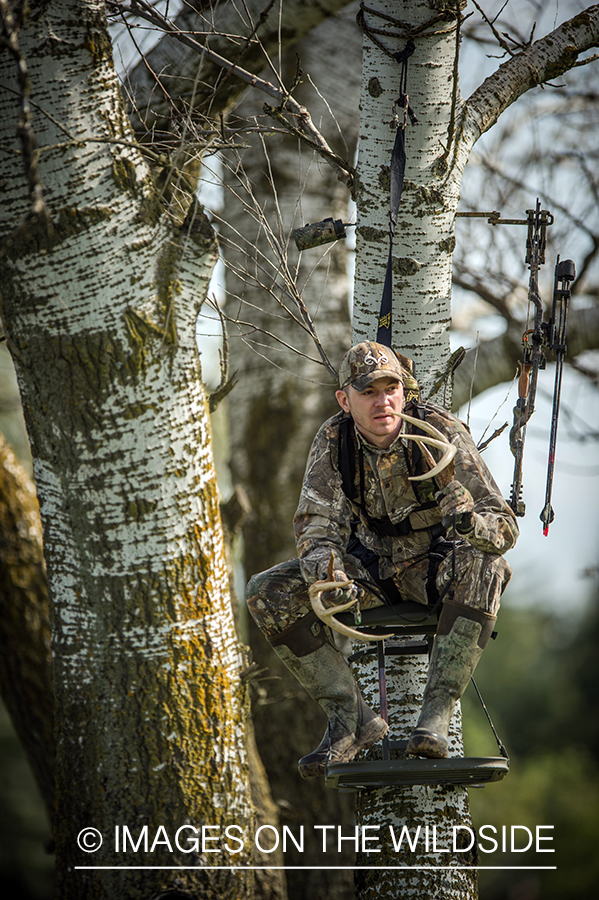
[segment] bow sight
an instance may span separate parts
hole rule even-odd
[[[555,270],[553,300],[551,316],[548,321],[543,322],[544,310],[538,287],[538,272],[545,259],[547,225],[553,224],[553,216],[547,211],[541,209],[537,200],[536,209],[527,211],[526,262],[530,271],[528,299],[534,308],[534,325],[523,333],[523,350],[518,387],[518,399],[513,411],[514,417],[509,439],[511,451],[515,459],[509,504],[517,516],[525,516],[525,505],[521,498],[523,452],[526,433],[526,426],[534,411],[539,370],[546,368],[546,349],[556,353],[556,369],[552,408],[552,414],[545,505],[540,515],[545,536],[554,517],[551,501],[563,366],[566,349],[565,339],[567,310],[570,297],[570,284],[575,278],[575,266],[572,260],[560,261],[558,255]]]

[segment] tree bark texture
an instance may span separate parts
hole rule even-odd
[[[455,137],[451,124],[458,98],[453,91],[457,49],[456,4],[447,4],[447,17],[426,28],[424,36],[415,38],[416,49],[408,64],[407,92],[419,123],[406,128],[406,170],[394,244],[393,347],[414,360],[424,398],[430,394],[449,353],[450,299],[454,217],[460,189],[451,172]],[[450,864],[420,841],[413,852],[404,841],[397,851],[389,840],[389,825],[398,833],[440,825],[450,833],[451,824],[471,826],[467,794],[464,789],[417,786],[360,792],[355,803],[358,825],[379,827],[377,834],[385,835],[384,851],[374,860],[370,853],[357,853],[356,865],[366,867],[401,866],[408,868],[392,871],[355,871],[356,898],[363,900],[379,897],[440,897],[468,900],[477,896],[477,869],[446,871],[439,867]],[[399,65],[364,35],[358,187],[358,215],[353,340],[375,339],[387,257],[390,183],[389,170],[396,127],[390,128],[393,101],[398,97]],[[388,676],[390,729],[393,740],[407,739],[418,718],[428,668],[422,657],[406,656],[393,663]],[[412,2],[408,12],[389,0],[379,0],[375,9],[391,16],[399,16],[414,27],[429,21],[433,15],[429,2]],[[361,662],[357,677],[366,700],[376,707],[378,703],[377,665]],[[459,709],[454,716],[451,755],[463,755]],[[407,41],[407,37],[377,36],[391,52],[403,49]],[[367,13],[367,25],[390,28],[388,23]],[[380,758],[380,748],[368,752],[367,758]],[[460,865],[473,866],[473,859],[459,859]],[[409,869],[416,866],[438,867],[424,870]]]
[[[310,444],[321,423],[337,410],[334,377],[323,366],[300,357],[264,335],[247,327],[231,328],[231,368],[238,371],[238,383],[227,399],[231,438],[232,477],[247,490],[252,508],[243,530],[246,576],[259,572],[296,554],[292,525]],[[278,240],[287,247],[290,271],[296,272],[301,294],[332,364],[336,367],[350,342],[347,261],[344,241],[297,254],[290,229],[331,216],[348,222],[348,194],[328,166],[301,149],[293,139],[268,138],[265,152],[259,140],[243,153],[239,162]],[[268,676],[256,684],[252,708],[257,740],[283,824],[292,828],[300,822],[310,834],[313,825],[352,821],[352,798],[323,789],[322,783],[302,781],[297,770],[297,760],[319,743],[327,720],[274,654],[260,632],[249,622],[249,639],[254,659]],[[353,9],[318,25],[306,40],[295,45],[285,56],[285,78],[293,76],[296,51],[306,78],[293,96],[309,107],[314,121],[337,151],[352,158],[357,140],[360,40]],[[228,158],[223,219],[228,314],[238,311],[255,326],[273,331],[303,354],[318,356],[311,338],[289,318],[274,318],[281,312],[265,291],[234,275],[233,269],[254,271],[251,256],[234,250],[242,235],[262,253],[274,260],[267,237],[238,200],[237,164]],[[285,864],[306,867],[288,876],[288,893],[291,900],[320,896],[345,900],[353,893],[351,871],[318,871],[309,867],[324,864],[319,846],[307,843],[303,854],[288,845]],[[246,117],[261,113],[257,99],[248,94],[237,106],[234,114]],[[308,76],[332,107],[343,141],[326,107],[307,83]],[[351,866],[354,855],[348,849],[335,864]],[[238,307],[238,296],[247,304]]]
[[[43,555],[41,525],[35,487],[4,438],[0,434],[0,691],[16,732],[24,747],[39,787],[50,822],[54,817],[54,763],[53,702],[48,593]]]
[[[248,841],[229,854],[223,843],[228,824],[252,830],[244,735],[245,693],[239,674],[246,663],[236,638],[229,597],[206,400],[195,343],[195,322],[216,257],[213,233],[195,203],[181,228],[168,216],[140,155],[128,144],[132,137],[120,97],[100,0],[55,0],[35,6],[17,39],[31,79],[33,122],[39,149],[38,173],[50,219],[29,215],[28,180],[18,142],[19,89],[13,59],[2,58],[3,109],[2,140],[14,150],[0,215],[3,234],[11,234],[2,263],[2,315],[17,373],[33,453],[51,600],[57,747],[56,806],[57,891],[60,898],[149,897],[175,887],[185,896],[242,898],[250,895],[250,876],[244,871],[137,871],[132,865],[201,866],[252,860]],[[115,829],[126,825],[136,840],[146,826],[149,842],[117,851]],[[95,827],[103,836],[102,849],[92,855],[78,848],[78,834]],[[211,826],[218,843],[193,845],[194,830],[174,836],[181,826]],[[128,865],[127,872],[76,869],[88,865]]]
[[[393,340],[395,348],[415,361],[416,374],[426,396],[438,377],[442,362],[449,354],[451,263],[454,244],[453,221],[459,196],[459,185],[451,175],[455,131],[451,128],[457,100],[453,92],[457,39],[455,3],[447,3],[447,16],[415,39],[416,49],[408,62],[407,93],[418,122],[405,127],[406,157],[405,177],[394,242]],[[356,247],[357,256],[353,326],[355,340],[372,339],[376,334],[389,242],[390,165],[395,133],[392,106],[399,93],[400,66],[365,35],[363,54],[360,145],[357,194],[358,216]],[[416,0],[400,12],[393,0],[380,0],[375,8],[382,13],[408,20],[411,26],[422,25],[433,17],[430,3]],[[390,52],[403,51],[409,34],[404,37],[376,35]],[[366,26],[389,29],[395,35],[403,29],[366,12]],[[403,108],[398,108],[398,117],[403,118]]]

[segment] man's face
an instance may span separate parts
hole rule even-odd
[[[362,393],[349,386],[343,390],[337,390],[336,396],[340,406],[346,413],[350,413],[357,428],[369,443],[381,449],[389,448],[398,435],[402,426],[402,419],[396,416],[403,410],[404,393],[402,383],[391,378],[386,377],[374,380]]]

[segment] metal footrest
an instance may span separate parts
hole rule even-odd
[[[381,788],[387,786],[433,785],[438,784],[472,786],[480,786],[503,779],[509,770],[509,760],[502,757],[458,757],[443,759],[433,759],[411,758],[399,760],[383,760],[357,761],[327,765],[325,772],[325,786],[345,792]]]

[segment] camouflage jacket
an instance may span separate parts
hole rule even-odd
[[[370,445],[355,428],[355,456],[359,453],[358,441],[363,454],[364,485],[355,501],[350,501],[344,492],[338,464],[340,424],[346,415],[339,412],[321,427],[312,444],[294,524],[298,554],[304,578],[309,584],[324,577],[332,550],[335,557],[335,568],[343,570],[343,558],[351,532],[351,522],[358,520],[356,533],[361,543],[380,557],[379,572],[382,578],[392,577],[398,571],[427,556],[432,537],[429,529],[441,522],[441,514],[433,496],[440,488],[433,479],[416,482],[407,480],[415,473],[415,442],[403,440],[401,434],[387,450],[381,450]],[[455,459],[455,478],[469,490],[474,500],[474,528],[465,535],[474,548],[500,556],[513,546],[518,536],[518,528],[514,514],[504,499],[475,445],[466,425],[442,408],[425,404],[426,420],[440,430],[458,449]],[[375,519],[388,517],[394,525],[409,519],[410,533],[400,537],[379,536],[369,528],[368,517]],[[356,462],[354,483],[358,486],[360,467]],[[365,502],[367,517],[361,507],[361,496]]]

